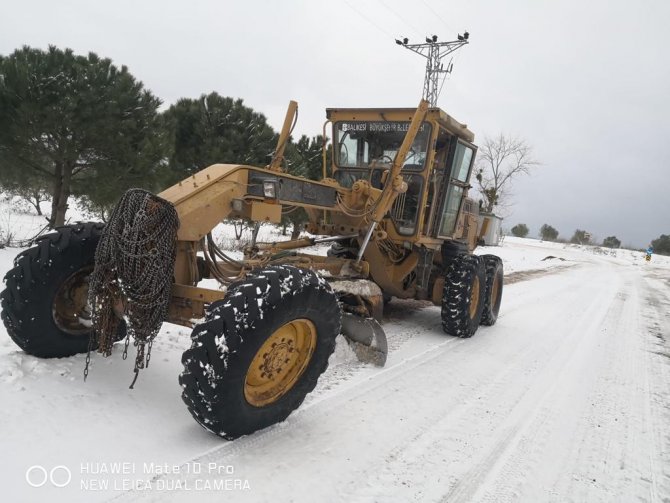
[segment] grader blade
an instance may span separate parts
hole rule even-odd
[[[379,323],[373,318],[365,318],[349,313],[344,312],[342,316],[342,333],[346,338],[350,346],[354,351],[359,361],[366,363],[371,363],[377,366],[384,366],[387,360],[388,348],[387,338],[383,329]]]

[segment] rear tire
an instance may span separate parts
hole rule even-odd
[[[183,389],[182,398],[195,420],[207,430],[227,439],[234,439],[285,420],[303,401],[306,395],[313,390],[319,377],[326,369],[341,327],[341,313],[337,298],[328,284],[313,272],[289,266],[273,266],[247,276],[244,280],[231,285],[224,299],[211,305],[204,322],[193,329],[191,348],[184,352],[182,359],[184,370],[178,379]]]
[[[477,256],[470,254],[463,254],[452,259],[447,268],[445,275],[445,283],[443,292],[441,316],[443,329],[448,334],[463,338],[471,337],[478,329],[484,307],[485,279],[485,269],[482,260]]]
[[[27,353],[41,358],[57,358],[87,352],[92,329],[86,300],[88,295],[88,277],[93,268],[95,252],[104,224],[88,222],[62,227],[37,239],[36,246],[22,252],[14,259],[14,268],[8,271],[4,279],[7,288],[0,294],[1,316],[9,335],[16,344]],[[125,325],[120,322],[120,327],[125,333]]]
[[[491,326],[495,324],[497,320],[500,308],[503,290],[503,276],[504,276],[502,260],[498,257],[493,255],[483,255],[482,258],[485,264],[486,276],[486,287],[484,297],[484,306],[481,320],[481,324],[487,326]]]

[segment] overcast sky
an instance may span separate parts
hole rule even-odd
[[[266,115],[274,128],[280,129],[288,100],[295,99],[301,104],[297,133],[320,134],[327,107],[415,107],[421,97],[425,60],[393,43],[400,35],[421,42],[428,33],[449,41],[467,29],[472,43],[456,52],[453,71],[439,99],[439,106],[472,129],[478,139],[501,132],[521,136],[534,148],[535,158],[543,164],[529,177],[517,181],[505,228],[524,221],[535,237],[543,222],[554,226],[568,240],[576,228],[591,231],[599,240],[614,234],[625,243],[643,247],[662,233],[670,234],[670,151],[668,147],[670,104],[670,1],[662,0],[639,1],[443,0],[343,0],[324,2],[313,0],[206,0],[180,1],[116,0],[112,2],[34,0],[26,2],[0,0],[0,53],[6,55],[22,45],[45,48],[50,44],[84,53],[92,51],[128,66],[131,72],[168,105],[183,97],[195,97],[210,91],[243,99],[247,105]]]

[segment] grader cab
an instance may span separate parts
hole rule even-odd
[[[216,434],[231,439],[281,421],[300,405],[326,368],[340,332],[361,360],[384,366],[388,350],[381,321],[384,301],[391,298],[428,300],[441,307],[442,326],[447,334],[470,338],[481,324],[494,325],[500,308],[503,270],[500,259],[491,255],[476,256],[477,208],[467,196],[476,149],[472,132],[444,112],[422,101],[417,109],[327,109],[327,118],[332,127],[332,142],[323,153],[323,180],[313,181],[283,172],[283,154],[298,107],[291,102],[272,162],[266,167],[216,163],[156,195],[133,188],[122,197],[106,226],[86,222],[62,228],[39,239],[34,247],[20,254],[5,278],[6,288],[1,294],[2,318],[12,339],[25,351],[39,357],[63,357],[96,349],[108,357],[116,341],[125,340],[124,358],[132,338],[136,349],[135,376],[150,362],[152,343],[164,321],[193,327],[191,347],[183,354],[182,397],[197,423]],[[272,243],[252,242],[238,258],[218,246],[211,232],[224,219],[279,223],[283,214],[303,207],[309,218],[304,238]],[[330,243],[327,255],[307,252],[303,249],[319,243]],[[217,279],[219,289],[203,287],[206,279]]]

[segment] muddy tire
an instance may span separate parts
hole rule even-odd
[[[326,370],[329,358],[334,350],[336,336],[340,333],[341,313],[337,299],[328,283],[312,272],[289,266],[273,266],[249,275],[245,280],[232,285],[224,299],[212,304],[203,323],[193,328],[191,348],[184,352],[182,359],[184,370],[178,379],[183,389],[182,398],[195,420],[207,430],[227,439],[236,438],[285,420],[314,388],[320,375]]]
[[[491,326],[495,324],[497,320],[500,308],[503,290],[503,265],[502,261],[499,257],[492,255],[483,255],[482,258],[485,266],[486,280],[486,286],[484,296],[484,306],[481,321],[481,325]]]
[[[448,334],[463,338],[471,337],[479,327],[484,307],[485,275],[484,262],[477,256],[469,254],[464,254],[456,257],[450,262],[446,270],[441,313],[443,330]]]
[[[93,268],[95,251],[104,225],[100,223],[79,223],[62,227],[37,239],[35,246],[20,253],[14,260],[14,266],[4,277],[6,288],[0,295],[1,315],[7,331],[14,342],[27,353],[41,358],[53,358],[69,356],[87,351],[91,329],[86,299],[88,292],[88,276]]]

